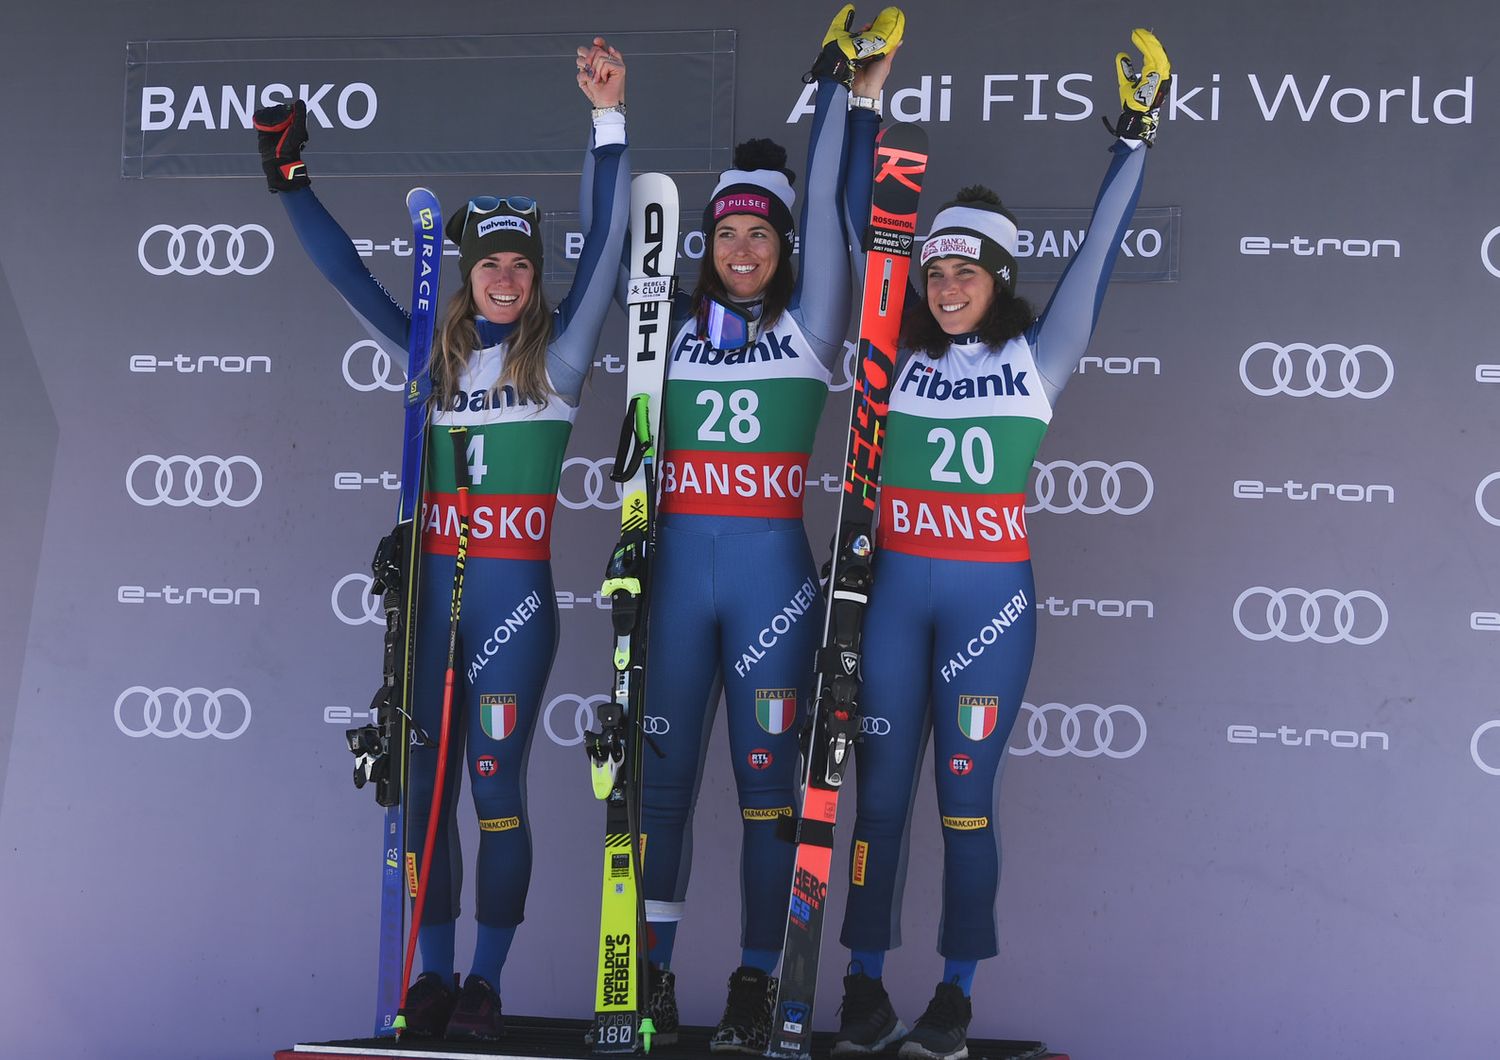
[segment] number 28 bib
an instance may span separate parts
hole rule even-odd
[[[666,387],[665,445],[661,469],[663,512],[801,519],[808,461],[830,378],[791,316],[784,314],[775,327],[745,349],[727,352],[715,349],[694,336],[692,322],[681,328],[672,345]]]

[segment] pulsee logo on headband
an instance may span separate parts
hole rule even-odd
[[[477,236],[482,237],[499,230],[514,230],[519,231],[529,237],[532,233],[531,224],[525,219],[517,216],[505,215],[483,219],[477,226],[476,231]]]
[[[714,202],[714,214],[716,218],[729,213],[751,213],[769,217],[770,213],[770,202],[765,196],[738,193],[724,196]]]

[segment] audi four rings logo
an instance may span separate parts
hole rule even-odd
[[[670,732],[670,720],[663,717],[646,715],[642,717],[642,727],[645,734],[650,735],[665,735]]]
[[[381,390],[393,392],[404,392],[406,379],[404,369],[397,366],[390,354],[384,347],[370,339],[363,339],[349,346],[342,358],[341,370],[346,383],[354,390],[365,393]]]
[[[550,739],[559,746],[576,746],[583,742],[585,733],[594,726],[594,708],[598,705],[609,701],[609,696],[600,694],[584,697],[576,694],[568,693],[556,697],[548,703],[543,712],[543,727]],[[565,731],[561,736],[553,725],[553,717],[559,707],[572,707],[571,733]]]
[[[331,595],[331,603],[334,614],[344,625],[356,626],[371,623],[385,626],[382,601],[373,594],[373,578],[369,575],[356,572],[345,576],[336,583]]]
[[[888,735],[891,731],[891,724],[888,718],[863,715],[860,721],[860,733],[867,735]]]
[[[226,224],[173,226],[159,223],[146,230],[138,244],[138,259],[142,267],[153,275],[162,276],[174,273],[189,276],[205,273],[220,277],[232,273],[255,275],[267,268],[274,256],[274,243],[268,229],[254,223],[236,227]]]
[[[1500,767],[1491,765],[1480,753],[1480,745],[1481,739],[1486,733],[1496,729],[1500,729],[1500,720],[1491,720],[1480,725],[1475,731],[1471,739],[1470,746],[1471,757],[1478,768],[1490,776],[1500,776]]]
[[[1378,346],[1366,344],[1349,347],[1339,344],[1312,345],[1305,343],[1280,344],[1263,342],[1250,346],[1242,355],[1239,366],[1240,377],[1245,387],[1258,396],[1288,395],[1294,397],[1320,396],[1330,398],[1352,396],[1363,399],[1373,399],[1385,393],[1393,382],[1394,366],[1390,356]],[[1336,380],[1330,380],[1329,355],[1337,355]],[[1269,386],[1252,380],[1252,371],[1261,378],[1269,369]]]
[[[1486,503],[1486,491],[1488,487],[1500,481],[1500,470],[1488,475],[1480,481],[1475,493],[1475,503],[1479,514],[1489,525],[1500,526],[1500,518],[1491,512]]]
[[[1139,513],[1149,505],[1154,493],[1154,483],[1149,471],[1140,464],[1132,461],[1110,464],[1095,460],[1078,463],[1059,459],[1048,463],[1033,462],[1036,473],[1033,489],[1037,503],[1024,509],[1028,514],[1044,511],[1060,514],[1075,512],[1096,515],[1110,512],[1127,516]],[[1058,498],[1059,486],[1065,482],[1066,500]]]
[[[225,458],[211,455],[196,457],[177,455],[166,457],[146,453],[134,460],[127,470],[127,493],[136,503],[143,506],[167,505],[173,507],[197,506],[214,507],[221,504],[235,508],[245,507],[257,498],[262,486],[262,471],[253,459],[238,455]],[[151,475],[142,474],[142,469],[151,469]]]
[[[563,462],[557,498],[563,506],[572,510],[581,510],[589,508],[619,509],[623,501],[623,485],[610,479],[614,461],[609,458],[592,460],[582,457],[572,457]],[[583,468],[581,472],[574,469]]]
[[[1132,706],[1121,704],[1104,707],[1089,703],[1070,705],[1054,702],[1037,706],[1023,701],[1021,708],[1028,716],[1024,730],[1026,745],[1011,745],[1008,753],[1018,756],[1037,754],[1052,758],[1072,755],[1083,758],[1093,758],[1103,755],[1117,760],[1132,757],[1142,749],[1147,737],[1147,727],[1143,716]],[[1051,728],[1054,718],[1058,727],[1055,731]]]
[[[1358,645],[1367,645],[1379,639],[1388,626],[1388,611],[1382,599],[1370,591],[1362,590],[1343,592],[1331,589],[1307,590],[1295,587],[1278,590],[1255,585],[1241,593],[1235,602],[1233,616],[1236,627],[1246,638],[1256,641],[1280,640],[1293,643],[1311,639],[1322,644],[1342,642]],[[1259,607],[1258,599],[1261,595],[1267,599],[1263,610]]]
[[[1500,270],[1493,261],[1491,255],[1492,245],[1497,236],[1500,236],[1500,225],[1488,231],[1481,244],[1481,262],[1487,271],[1495,277],[1500,278]]]
[[[246,731],[251,721],[251,706],[245,694],[231,687],[212,690],[202,687],[184,689],[165,687],[153,689],[142,686],[132,686],[120,694],[114,706],[114,717],[118,730],[134,739],[153,735],[164,739],[182,736],[192,740],[200,740],[210,737],[226,741],[236,739]]]
[[[845,340],[844,345],[844,355],[842,361],[842,374],[829,382],[829,391],[835,393],[848,390],[852,387],[857,371],[857,363],[856,359],[857,347],[855,343]]]

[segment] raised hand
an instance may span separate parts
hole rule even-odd
[[[1121,139],[1139,139],[1152,147],[1159,125],[1159,113],[1161,104],[1168,94],[1171,76],[1170,62],[1160,42],[1151,31],[1137,27],[1132,34],[1132,41],[1142,54],[1142,67],[1137,71],[1128,52],[1117,53],[1115,62],[1122,108],[1120,120],[1112,127],[1105,121],[1106,127]]]
[[[576,56],[577,80],[580,89],[595,108],[618,106],[624,102],[626,74],[626,66],[619,50],[609,45],[603,37],[595,37],[591,45],[578,47]]]

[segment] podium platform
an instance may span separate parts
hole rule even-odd
[[[592,1060],[593,1055],[583,1041],[592,1021],[506,1015],[506,1036],[499,1041],[466,1043],[427,1039],[409,1039],[398,1043],[392,1038],[375,1038],[301,1044],[275,1053],[275,1060],[471,1060],[476,1057],[528,1060],[547,1058],[554,1060]],[[969,1038],[969,1060],[1068,1060],[1066,1054],[1050,1053],[1042,1042]],[[721,1060],[723,1054],[711,1054],[707,1045],[712,1028],[683,1026],[676,1044],[652,1048],[651,1056],[669,1060]],[[832,1044],[832,1033],[814,1034],[813,1060],[827,1060]],[[894,1057],[897,1050],[893,1047],[881,1055]]]

